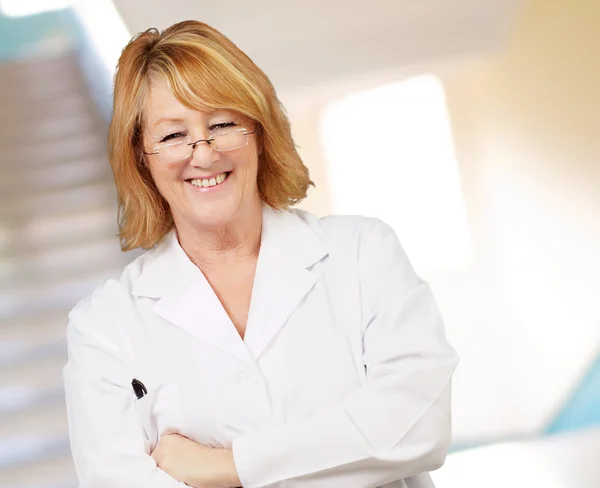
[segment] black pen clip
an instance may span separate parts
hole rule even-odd
[[[136,395],[137,399],[140,399],[147,394],[147,390],[144,384],[140,381],[134,378],[131,383],[134,391]]]

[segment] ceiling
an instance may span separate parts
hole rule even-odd
[[[201,20],[221,30],[242,48],[269,75],[279,92],[293,92],[357,77],[437,60],[474,55],[498,48],[505,40],[521,0],[380,0],[368,2],[353,0],[305,0],[301,2],[286,2],[274,0],[201,2],[194,0],[144,0],[113,0],[131,33],[136,33],[151,27],[165,28],[176,22],[187,19]]]

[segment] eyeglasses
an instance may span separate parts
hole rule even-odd
[[[191,157],[197,145],[202,142],[206,142],[211,148],[219,152],[231,151],[246,146],[249,140],[248,136],[255,133],[256,129],[250,132],[243,128],[240,128],[216,134],[207,139],[201,139],[194,142],[189,142],[189,136],[180,139],[174,142],[157,145],[153,148],[151,153],[144,152],[144,154],[157,156],[157,161],[161,163],[168,163],[186,160]]]

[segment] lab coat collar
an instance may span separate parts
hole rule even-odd
[[[264,204],[262,215],[261,242],[244,342],[240,337],[204,275],[189,259],[179,244],[176,232],[172,231],[152,250],[145,255],[141,274],[133,288],[134,295],[159,299],[153,308],[156,314],[193,335],[251,364],[264,352],[300,302],[319,279],[309,269],[328,254],[321,237],[295,212],[276,212]]]

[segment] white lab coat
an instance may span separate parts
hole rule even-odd
[[[165,488],[185,486],[158,468],[149,454],[164,433],[177,432],[205,445],[232,447],[240,479],[246,488],[271,487],[302,488],[433,487],[428,472],[442,465],[450,440],[450,380],[458,359],[445,338],[442,321],[428,285],[416,276],[392,229],[379,220],[360,217],[330,217],[321,219],[299,210],[277,213],[264,206],[261,244],[245,337],[242,341],[206,279],[181,248],[173,231],[160,244],[128,265],[120,279],[109,281],[75,307],[69,316],[68,337],[69,358],[64,373],[72,450],[81,488]],[[148,394],[138,401],[130,383],[135,377],[147,387]]]

